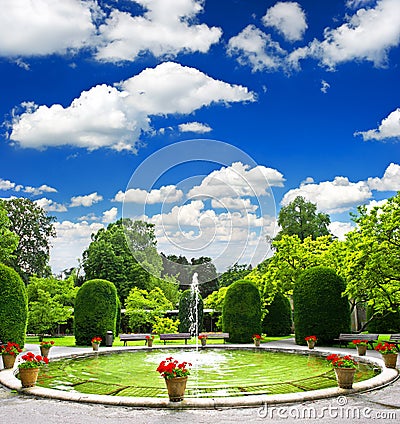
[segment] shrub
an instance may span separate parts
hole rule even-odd
[[[390,313],[385,312],[381,314],[376,315],[367,326],[368,331],[372,333],[400,333],[400,310],[399,310],[395,312],[388,312]],[[373,311],[370,306],[367,310],[367,320],[371,317]]]
[[[152,332],[157,334],[170,333],[176,333],[178,332],[179,320],[174,321],[170,318],[165,318],[155,317],[155,323],[153,327]]]
[[[329,344],[342,333],[350,332],[350,316],[349,303],[347,297],[341,297],[346,287],[343,279],[338,276],[335,271],[329,268],[321,266],[317,266],[306,270],[301,274],[295,283],[293,294],[294,310],[295,339],[297,344],[305,345],[305,337],[311,335],[317,335],[320,344]]]
[[[261,334],[261,302],[259,292],[257,288],[252,282],[244,280],[238,280],[230,285],[227,290],[223,306],[222,317],[223,327],[223,331],[230,334],[229,342],[237,343],[251,343],[253,334]]]
[[[24,346],[28,314],[28,300],[26,288],[21,278],[16,271],[6,265],[0,264],[0,291],[1,295],[0,306],[0,339],[4,342],[13,342],[17,343],[22,347]]]
[[[196,323],[196,297],[195,293],[190,290],[185,290],[181,295],[179,303],[179,310],[178,317],[180,322],[179,327],[179,332],[188,332],[192,335],[197,335],[196,332],[195,321]],[[202,296],[198,293],[197,316],[197,320],[198,324],[197,333],[202,331],[203,323],[203,310],[204,306]]]
[[[281,293],[277,292],[271,304],[267,306],[268,313],[266,314],[262,323],[262,331],[269,336],[286,336],[291,334],[292,325],[291,308],[290,302],[288,298]]]
[[[105,341],[107,331],[112,330],[114,333],[116,328],[117,308],[117,291],[115,285],[107,280],[96,279],[85,282],[78,291],[75,302],[74,328],[75,336],[76,345],[91,345],[91,339],[95,336],[99,336]]]

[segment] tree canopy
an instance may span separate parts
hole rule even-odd
[[[7,211],[4,207],[0,201],[0,262],[4,263],[9,262],[13,259],[12,253],[14,252],[18,245],[19,237],[9,229],[10,227],[10,221],[7,215]]]

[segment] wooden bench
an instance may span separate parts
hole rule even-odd
[[[400,340],[400,333],[396,333],[398,334],[391,334],[389,339],[389,343],[394,344],[395,344],[397,349],[399,350]]]
[[[147,338],[145,337],[151,337],[151,334],[133,333],[135,334],[120,334],[120,341],[122,341],[124,342],[124,346],[127,346],[127,342],[130,341],[136,341],[145,340],[145,345],[147,342]]]
[[[202,335],[206,335],[208,340],[211,339],[223,339],[225,344],[227,338],[228,340],[229,338],[229,333],[226,333],[218,332],[216,333],[201,333]]]
[[[340,343],[339,344],[340,348],[344,343],[346,346],[354,340],[366,340],[368,345],[370,345],[371,349],[373,349],[373,344],[377,342],[378,340],[378,334],[355,334],[341,333],[337,339],[333,340]]]
[[[185,344],[187,344],[187,340],[191,338],[191,334],[189,333],[167,333],[165,334],[160,334],[160,340],[163,340],[165,345],[167,340],[185,340]]]

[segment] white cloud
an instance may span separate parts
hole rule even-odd
[[[115,221],[117,217],[118,213],[118,209],[115,207],[110,208],[112,209],[103,212],[102,222],[105,223],[110,223]]]
[[[355,227],[352,223],[335,221],[329,224],[329,231],[340,240],[344,240],[347,233],[355,229]]]
[[[251,203],[251,200],[247,198],[233,198],[226,197],[222,198],[212,198],[211,203],[212,208],[217,209],[225,209],[229,211],[236,210],[250,212],[255,212],[258,208],[258,206]]]
[[[35,202],[36,204],[41,207],[46,211],[51,212],[66,212],[67,208],[62,204],[57,203],[50,199],[46,198],[36,199]]]
[[[153,189],[149,192],[145,190],[141,189],[129,189],[125,192],[119,191],[112,201],[142,204],[173,203],[179,201],[183,196],[183,192],[172,185],[167,186],[163,186],[158,189]]]
[[[53,193],[58,191],[56,189],[45,184],[38,187],[34,187],[28,186],[24,187],[23,191],[26,193],[34,195],[38,195],[42,194],[46,192],[49,193]]]
[[[94,204],[98,202],[103,200],[103,197],[96,192],[95,192],[88,195],[78,196],[72,197],[71,200],[70,207],[77,207],[81,206],[86,207],[90,207]]]
[[[178,126],[180,131],[183,132],[206,133],[212,131],[212,128],[206,124],[205,124],[198,122],[189,122],[187,123],[183,123]]]
[[[92,233],[96,233],[99,229],[104,228],[104,224],[96,223],[88,224],[88,222],[75,223],[68,221],[64,221],[62,222],[55,222],[54,224],[57,236],[52,242],[52,245],[50,253],[50,262],[53,272],[57,273],[64,269],[73,267],[78,265],[78,261],[82,256],[83,251],[88,247],[91,241],[91,237]]]
[[[92,21],[92,15],[98,8],[97,3],[93,1],[67,0],[58,1],[50,0],[2,0],[0,6],[0,56],[8,57],[46,55],[57,53],[65,53],[71,50],[80,49],[91,44],[91,40],[95,33],[96,29]]]
[[[371,129],[373,130],[355,132],[354,135],[361,135],[365,141],[370,140],[384,140],[394,138],[400,138],[400,108],[398,108],[389,114],[386,118],[382,120],[380,125],[379,125],[378,129]]]
[[[308,26],[306,20],[305,14],[298,3],[294,2],[277,2],[273,7],[269,8],[266,14],[262,19],[264,25],[274,27],[289,41],[296,41],[301,40]]]
[[[350,8],[357,9],[361,7],[367,6],[375,2],[377,0],[347,0],[346,5],[346,7]]]
[[[194,68],[185,67],[173,62],[165,62],[154,68],[147,68],[137,75],[112,87],[104,84],[99,85],[81,93],[80,97],[73,100],[70,106],[66,107],[56,104],[49,107],[45,105],[39,106],[26,102],[22,104],[24,112],[20,114],[15,113],[11,126],[10,140],[17,142],[21,147],[40,149],[51,146],[71,145],[92,150],[105,147],[119,151],[124,150],[137,152],[141,132],[150,130],[150,115],[189,114],[202,107],[217,103],[226,104],[236,102],[254,101],[256,96],[245,87],[229,84],[212,78]]]
[[[8,180],[5,180],[0,178],[0,190],[5,191],[14,189],[16,185],[15,183]]]
[[[321,87],[320,89],[325,95],[330,87],[330,84],[324,80],[321,81]]]
[[[400,164],[391,163],[387,168],[382,178],[376,177],[372,178],[368,178],[368,184],[371,190],[384,191],[400,191]]]
[[[188,197],[213,197],[217,198],[228,197],[234,198],[242,196],[260,196],[267,195],[268,190],[271,186],[282,187],[285,180],[280,172],[274,169],[259,165],[251,169],[249,165],[245,165],[240,162],[237,162],[228,167],[224,167],[211,173],[204,178],[199,186],[194,187],[188,192]]]
[[[265,33],[253,25],[249,25],[238,34],[238,35],[231,38],[228,43],[227,53],[232,56],[236,56],[239,63],[243,65],[249,64],[252,68],[253,71],[265,71],[263,70],[273,71],[277,70],[285,66],[284,60],[287,55],[287,52],[281,48],[278,42],[273,41],[270,35]]]
[[[187,53],[197,52],[206,53],[212,45],[218,42],[222,34],[221,29],[216,27],[211,28],[204,24],[194,24],[190,22],[203,10],[203,1],[195,0],[134,0],[146,9],[144,16],[133,16],[128,13],[114,9],[103,25],[99,28],[99,38],[100,42],[97,48],[96,59],[115,62],[122,61],[133,61],[142,53],[147,51],[156,56],[167,56],[172,57],[180,53]]]
[[[400,2],[397,0],[378,0],[376,7],[367,9],[361,7],[347,22],[337,28],[326,28],[323,41],[314,40],[309,47],[309,54],[321,60],[324,65],[330,68],[335,68],[336,65],[344,62],[356,60],[364,60],[372,62],[376,67],[386,65],[388,52],[392,48],[398,46],[400,41]]]
[[[284,196],[281,203],[284,206],[292,202],[298,196],[303,196],[306,200],[316,204],[318,210],[330,213],[338,213],[343,212],[368,201],[372,196],[371,190],[366,182],[362,181],[354,183],[349,181],[347,177],[341,177],[337,176],[333,181],[327,181],[316,184],[307,184],[303,185],[299,188],[289,190]]]

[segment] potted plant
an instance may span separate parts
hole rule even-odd
[[[198,337],[199,341],[200,340],[202,348],[203,347],[207,346],[206,345],[207,339],[207,335],[205,334],[200,334]]]
[[[47,358],[49,354],[50,348],[54,346],[54,341],[42,341],[40,344],[40,348],[41,354],[42,356]]]
[[[359,356],[363,356],[366,354],[368,342],[367,340],[362,340],[357,339],[352,341],[352,343],[356,346],[357,350]]]
[[[193,364],[186,362],[180,363],[172,357],[168,357],[163,361],[161,361],[157,369],[157,370],[165,380],[168,392],[169,398],[171,402],[175,402],[182,401],[184,397],[188,375],[190,375],[190,371],[189,367]]]
[[[253,341],[255,346],[258,347],[260,346],[261,339],[262,339],[261,335],[257,334],[254,334],[252,337]]]
[[[326,359],[330,362],[334,369],[336,376],[337,381],[340,388],[351,389],[353,384],[354,378],[355,373],[358,365],[357,361],[349,355],[342,356],[337,354],[329,354]]]
[[[100,343],[101,343],[102,339],[101,337],[97,336],[95,337],[93,337],[91,341],[92,345],[93,351],[98,351]]]
[[[380,352],[384,361],[386,367],[389,368],[396,368],[397,358],[398,354],[398,350],[395,344],[392,344],[388,342],[383,342],[385,343],[379,343],[375,348],[376,351]]]
[[[305,337],[305,342],[306,340],[309,349],[314,349],[317,339],[318,338],[314,335],[309,336]]]
[[[18,366],[19,372],[19,377],[21,381],[22,387],[27,388],[25,387],[30,387],[35,386],[37,379],[40,367],[45,364],[48,364],[49,359],[40,355],[35,355],[31,352],[27,352],[26,354],[21,357],[22,361]]]
[[[1,355],[2,353],[3,364],[5,369],[9,369],[13,368],[15,361],[15,360],[17,356],[22,350],[19,344],[13,342],[9,342],[5,345],[2,345],[0,349]]]
[[[152,347],[153,345],[153,341],[155,336],[153,335],[146,335],[145,338],[146,338],[146,342],[148,347]]]

